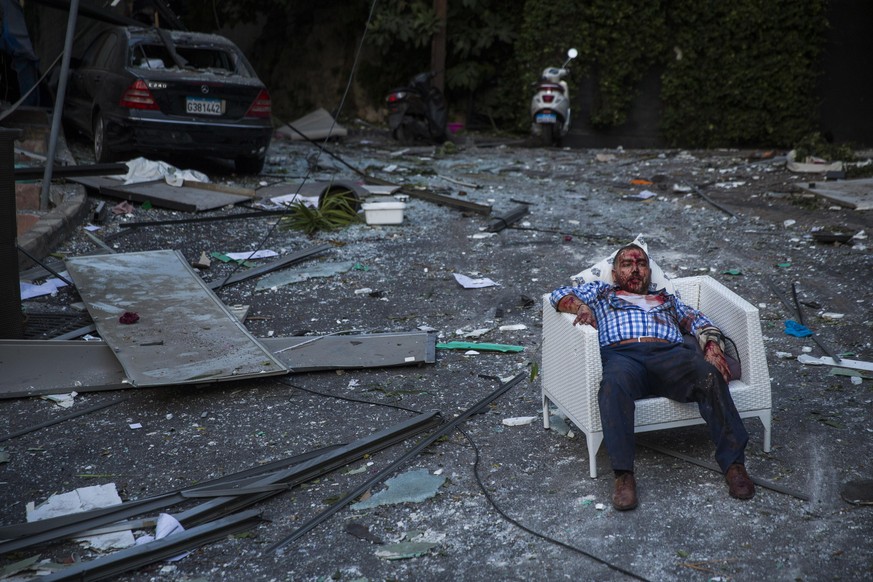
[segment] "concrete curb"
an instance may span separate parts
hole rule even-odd
[[[64,202],[44,216],[29,230],[18,239],[18,244],[25,252],[38,259],[44,258],[86,220],[90,212],[90,203],[86,194],[84,187],[78,186],[73,196],[67,195]],[[19,271],[35,266],[34,261],[19,252]]]

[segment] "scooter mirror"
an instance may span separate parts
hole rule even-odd
[[[569,59],[573,59],[577,57],[578,53],[577,49],[573,48],[572,48],[568,50],[567,54]]]

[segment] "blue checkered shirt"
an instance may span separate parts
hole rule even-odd
[[[574,295],[591,308],[598,323],[598,333],[600,346],[606,346],[623,340],[646,336],[659,338],[678,343],[682,342],[682,332],[693,334],[701,328],[714,325],[702,312],[685,304],[677,297],[668,293],[663,289],[656,293],[664,298],[664,303],[648,311],[623,299],[615,293],[619,288],[600,281],[595,281],[574,287],[565,286],[552,291],[549,302],[556,308],[561,299],[568,295]]]

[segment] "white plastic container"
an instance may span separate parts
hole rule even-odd
[[[369,225],[377,225],[400,224],[403,222],[404,211],[406,204],[402,202],[374,202],[370,203],[362,203],[362,209],[364,210],[366,223]]]

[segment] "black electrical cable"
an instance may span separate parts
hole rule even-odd
[[[638,580],[648,582],[648,579],[598,557],[591,553],[536,531],[519,522],[507,514],[496,502],[488,491],[480,476],[478,468],[480,460],[480,455],[478,447],[473,439],[461,427],[456,428],[467,440],[473,448],[475,455],[473,470],[475,478],[488,502],[501,517],[513,525],[526,532],[545,541],[582,555],[611,569]]]
[[[382,406],[398,410],[409,412],[416,414],[422,414],[422,412],[417,410],[397,405],[372,401],[325,393],[303,387],[292,383],[282,378],[275,378],[278,382],[302,391],[315,395],[355,403]]]
[[[29,259],[54,276],[62,281],[67,285],[71,287],[75,287],[74,283],[70,281],[48,266],[31,255],[19,245],[16,245],[17,250],[23,254]]]
[[[53,419],[41,423],[24,429],[0,436],[0,442],[2,442],[57,424],[116,405],[126,400],[128,397],[123,397],[116,400],[99,404]]]

